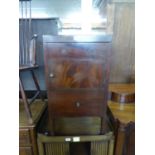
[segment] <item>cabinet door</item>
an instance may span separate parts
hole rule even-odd
[[[65,43],[67,44],[59,43],[48,43],[50,44],[45,44],[45,61],[46,77],[48,89],[57,88],[99,88],[103,87],[104,82],[106,78],[107,60],[107,48],[106,44],[94,43]]]
[[[19,155],[33,155],[32,148],[30,147],[19,147]]]
[[[104,79],[103,74],[103,67],[102,69],[103,64],[102,61],[94,60],[81,60],[74,59],[76,60],[70,59],[60,59],[58,60],[53,60],[49,61],[48,66],[49,73],[48,74],[48,85],[49,89],[56,88],[61,88],[59,89],[66,88],[102,88],[103,86]]]

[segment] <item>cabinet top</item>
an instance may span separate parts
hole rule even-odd
[[[54,35],[56,36],[52,35],[43,35],[43,42],[46,43],[53,43],[60,42],[58,43],[74,42],[98,42],[96,43],[103,42],[111,42],[112,40],[112,35],[71,35],[73,36],[69,35]]]

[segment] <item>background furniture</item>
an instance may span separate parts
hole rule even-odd
[[[30,104],[34,102],[34,101],[38,96],[39,94],[40,96],[40,97],[42,100],[42,101],[44,100],[42,95],[41,94],[41,92],[39,84],[34,72],[34,68],[35,69],[39,67],[36,65],[32,66],[20,66],[19,69],[20,73],[19,71],[19,83],[21,95],[23,102],[26,113],[28,121],[29,121],[29,124],[33,124],[32,113],[30,109]],[[23,84],[21,76],[21,72],[25,72],[23,71],[30,71],[32,78],[33,81],[35,85],[36,89],[36,91],[34,95],[31,99],[28,100],[28,99],[25,92],[24,88],[24,84]]]
[[[110,67],[109,66],[110,52],[112,36],[110,35],[89,36],[85,35],[77,36],[48,36],[43,36],[44,56],[46,80],[46,84],[48,92],[48,103],[49,117],[51,126],[54,126],[54,120],[57,118],[64,117],[101,117],[101,129],[100,133],[104,134],[105,130],[106,110],[107,105],[108,93],[108,87]],[[52,133],[54,131],[54,127],[51,131]]]
[[[115,143],[115,155],[134,155],[135,153],[135,102],[134,94],[135,92],[135,85],[133,84],[113,84],[109,86],[109,91],[115,93],[115,97],[111,99],[116,101],[110,101],[108,103],[108,110],[109,118],[111,122],[115,132],[115,138],[116,136]],[[129,103],[124,103],[125,101],[128,102]],[[124,101],[123,103],[120,102]],[[116,98],[117,99],[117,103],[116,100]]]
[[[20,1],[21,9],[20,9],[22,17],[21,18],[19,28],[19,41],[20,39],[19,47],[20,45],[19,52],[19,84],[21,93],[21,97],[22,97],[26,113],[29,124],[33,124],[32,114],[30,110],[30,104],[36,99],[39,94],[40,96],[40,97],[43,101],[43,97],[42,97],[39,84],[34,72],[34,69],[38,68],[38,65],[36,65],[36,40],[37,36],[36,34],[32,36],[31,29],[31,0],[18,0]],[[31,99],[32,100],[28,100],[24,89],[24,85],[22,81],[22,75],[21,77],[22,72],[26,72],[24,71],[30,71],[32,78],[33,81],[37,90],[35,94]]]
[[[32,119],[34,123],[33,124],[29,124],[25,110],[24,105],[22,104],[20,104],[19,108],[19,155],[38,155],[37,138],[37,127],[40,120],[47,106],[47,103],[40,100],[36,100],[33,104],[30,105],[30,109],[32,113]]]

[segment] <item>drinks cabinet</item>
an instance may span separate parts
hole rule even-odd
[[[60,35],[54,36],[48,35],[44,35],[43,38],[44,60],[45,68],[45,73],[47,90],[48,98],[48,106],[49,118],[51,126],[51,133],[54,134],[54,130],[53,126],[54,124],[54,120],[59,117],[96,117],[96,116],[101,118],[101,134],[105,133],[105,123],[106,111],[108,95],[108,89],[110,66],[111,44],[112,39],[112,35],[82,35],[66,36]]]

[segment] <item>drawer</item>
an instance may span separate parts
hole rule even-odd
[[[55,116],[103,116],[105,113],[106,103],[104,103],[104,97],[102,92],[98,91],[94,91],[84,92],[86,91],[80,92],[75,92],[71,91],[67,92],[60,92],[56,91],[54,92],[50,92],[49,95],[50,96],[49,99],[48,107],[49,107],[50,116],[54,117]]]
[[[47,59],[52,58],[56,59],[59,58],[78,58],[97,58],[102,59],[106,58],[106,57],[108,46],[106,43],[87,43],[46,43],[45,50],[46,57]]]
[[[31,144],[30,131],[29,129],[20,129],[19,132],[19,145],[21,146],[30,145]]]
[[[33,147],[19,147],[19,155],[33,155],[32,148]]]

